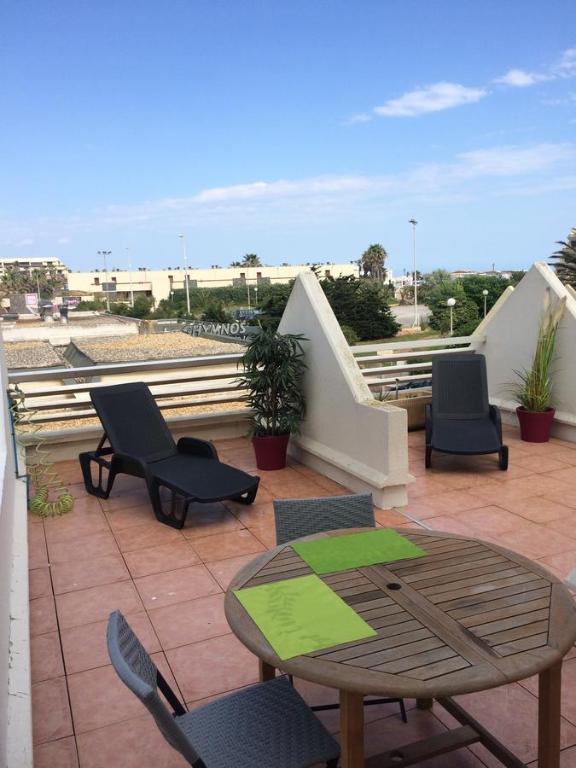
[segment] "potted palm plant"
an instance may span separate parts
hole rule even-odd
[[[305,414],[305,399],[302,387],[306,366],[301,342],[306,339],[301,335],[281,334],[271,328],[264,328],[251,339],[242,360],[244,373],[238,386],[248,390],[248,402],[253,411],[253,442],[258,468],[266,470],[282,469],[286,464],[286,452],[290,435],[298,432],[300,424]]]
[[[555,348],[558,327],[566,301],[565,296],[552,309],[549,288],[545,296],[544,310],[540,323],[536,348],[531,367],[516,372],[520,382],[514,388],[515,399],[520,403],[516,410],[519,421],[522,440],[530,442],[547,442],[550,438],[550,431],[555,409],[551,407],[552,385],[550,377]]]

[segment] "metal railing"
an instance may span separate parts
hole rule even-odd
[[[240,371],[237,365],[243,356],[238,353],[209,356],[108,364],[70,368],[46,368],[27,371],[11,372],[8,377],[9,390],[23,420],[29,424],[39,425],[91,418],[96,416],[88,394],[93,389],[115,383],[142,380],[147,383],[162,410],[190,409],[191,414],[196,409],[245,402],[246,394],[239,386]]]
[[[464,337],[450,337],[425,339],[353,346],[351,349],[366,381],[371,390],[391,391],[411,386],[423,386],[432,380],[432,363],[435,358],[448,354],[474,351],[475,347],[471,347],[472,336]]]

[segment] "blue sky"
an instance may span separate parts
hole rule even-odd
[[[161,267],[180,263],[179,232],[187,235],[190,262],[196,266],[225,265],[251,251],[270,264],[357,259],[369,244],[380,241],[389,252],[389,266],[399,273],[411,263],[410,217],[417,218],[418,260],[423,268],[520,268],[548,256],[576,222],[576,10],[573,0],[481,0],[289,0],[5,0],[0,11],[0,256],[58,256],[76,270],[99,266],[96,250],[112,249],[111,266],[126,267],[128,248],[135,266]]]

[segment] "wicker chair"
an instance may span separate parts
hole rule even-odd
[[[113,665],[122,681],[142,702],[151,713],[164,737],[194,768],[307,768],[317,763],[326,763],[328,768],[337,768],[340,747],[284,676],[268,682],[254,685],[188,712],[162,676],[120,612],[116,611],[109,616],[107,636],[108,650]],[[158,695],[158,688],[171,708],[172,713]]]
[[[368,493],[335,497],[299,499],[273,500],[276,531],[276,544],[280,545],[299,538],[327,531],[346,528],[375,527],[375,519],[373,509],[372,495]],[[404,700],[396,698],[365,699],[365,705],[388,703],[398,703],[403,722],[407,722]],[[337,709],[339,704],[312,706],[313,711]]]

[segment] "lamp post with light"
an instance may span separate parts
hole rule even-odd
[[[127,257],[128,261],[129,274],[130,288],[131,306],[134,307],[134,295],[133,284],[132,265],[130,249],[126,248]]]
[[[484,318],[486,317],[487,311],[487,301],[488,291],[487,289],[483,289],[482,293],[484,302]]]
[[[186,239],[184,234],[179,234],[178,236],[181,241],[182,247],[182,251],[184,266],[184,277],[186,293],[187,309],[187,313],[190,317],[190,306],[189,283],[188,275],[187,258],[187,250]]]
[[[453,309],[457,301],[453,298],[448,298],[446,303],[449,308],[450,314],[450,337],[454,336],[453,335]]]
[[[420,323],[418,308],[418,289],[417,280],[416,257],[416,226],[418,222],[414,219],[410,219],[409,222],[412,226],[413,230],[413,276],[414,298],[414,320],[413,327],[419,327]]]

